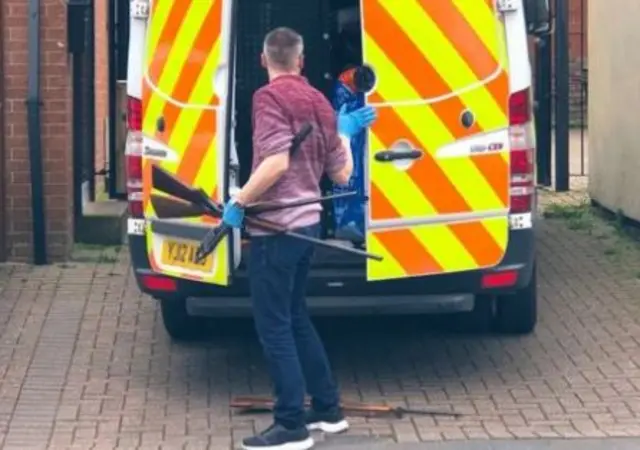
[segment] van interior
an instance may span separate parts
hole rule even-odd
[[[359,0],[242,0],[237,15],[237,35],[242,37],[237,42],[236,65],[235,114],[235,137],[240,169],[240,185],[244,184],[249,177],[252,159],[251,105],[253,93],[267,82],[266,73],[259,63],[264,37],[271,29],[282,26],[290,27],[302,35],[305,43],[305,64],[303,73],[312,85],[323,92],[331,102],[337,77],[344,69],[362,64],[362,53]],[[349,268],[357,270],[364,270],[365,258],[318,246],[313,264],[315,268]],[[322,220],[322,238],[335,240],[335,225],[333,205],[327,201],[324,205]],[[364,240],[340,240],[342,245],[364,248]],[[323,195],[330,195],[332,191],[331,181],[324,179],[321,186]],[[248,250],[244,245],[243,253]],[[242,257],[243,263],[248,258]]]

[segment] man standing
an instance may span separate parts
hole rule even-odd
[[[305,78],[300,75],[303,64],[303,40],[299,34],[289,28],[277,28],[265,37],[262,64],[269,74],[269,84],[256,91],[253,98],[253,146],[254,156],[251,178],[225,207],[223,221],[232,227],[241,228],[244,216],[243,206],[256,201],[286,201],[320,196],[320,179],[325,172],[336,184],[347,184],[354,168],[349,144],[350,138],[375,120],[375,110],[368,106],[347,114],[342,109],[336,121],[335,111],[322,93],[310,86]],[[309,317],[305,297],[306,283],[313,252],[313,245],[284,235],[265,234],[258,230],[248,229],[252,235],[249,268],[253,311],[256,328],[275,388],[276,402],[273,425],[259,434],[243,441],[243,449],[306,450],[315,444],[308,431],[317,428],[333,434],[349,428],[339,405],[339,395],[324,348]],[[312,204],[299,207],[265,213],[260,216],[309,236],[319,236],[321,205]],[[292,157],[289,152],[292,139],[305,122],[312,123],[313,131]],[[312,398],[312,409],[306,413],[304,409],[305,389]]]

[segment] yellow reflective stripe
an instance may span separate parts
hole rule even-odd
[[[187,14],[173,42],[161,75],[159,80],[151,80],[157,82],[155,88],[167,96],[171,95],[174,88],[187,59],[190,55],[192,46],[201,27],[206,17],[206,13],[210,6],[210,2],[192,2],[187,12]],[[158,117],[162,115],[165,100],[155,92],[147,107],[147,111],[144,118],[144,130],[148,129],[149,123],[154,124]]]
[[[501,200],[486,180],[479,169],[467,155],[454,158],[438,158],[434,155],[435,161],[454,184],[462,196],[467,202],[472,210],[487,210],[503,208]],[[425,120],[425,106],[404,106],[394,108],[422,143],[427,143],[432,139],[431,132],[439,127],[431,126],[432,122]],[[437,151],[437,146],[431,147],[432,152]],[[453,141],[452,136],[448,141]]]
[[[439,159],[438,163],[442,169],[454,183],[460,193],[467,202],[472,210],[478,211],[500,209],[505,208],[500,198],[493,189],[482,174],[480,170],[469,157],[459,157],[457,158],[447,158]]]
[[[431,153],[448,178],[452,181],[473,210],[487,210],[503,208],[502,202],[483,176],[477,166],[467,157],[436,159],[435,154],[440,147],[455,140],[442,120],[427,103],[422,105],[393,107],[395,111],[421,142],[413,143],[416,147]],[[403,188],[396,191],[399,180],[389,181],[391,177],[398,177],[398,170],[391,165],[383,165],[372,160],[376,150],[385,148],[377,139],[370,142],[370,163],[372,180],[383,180],[384,186],[394,186],[394,192],[403,192],[402,196],[390,196],[403,217],[432,215],[437,211],[429,204],[428,208],[411,200],[425,197],[408,176],[404,175],[406,182],[402,184]],[[376,68],[379,77],[386,81],[378,86],[378,91],[383,98],[421,98],[404,76],[386,56],[373,39],[368,39],[367,44],[368,56]],[[402,197],[406,206],[401,209],[397,203],[396,197]],[[407,184],[411,184],[414,190],[408,191]]]
[[[504,65],[506,55],[502,51],[500,42],[503,41],[500,28],[501,24],[496,14],[486,2],[482,0],[447,0],[452,2],[462,15],[475,31],[480,39],[496,61]]]
[[[384,98],[396,98],[418,100],[422,98],[395,65],[387,56],[377,43],[370,35],[365,34],[365,45],[367,53],[367,61],[375,70],[377,79],[380,80],[376,89]],[[445,141],[451,137],[449,132],[445,130],[446,134],[440,136],[440,140]],[[435,116],[432,110],[431,114]]]
[[[504,126],[506,118],[500,107],[490,93],[480,83],[471,69],[459,54],[455,48],[430,17],[414,0],[406,0],[400,9],[393,0],[380,0],[382,4],[390,15],[399,23],[403,24],[405,33],[412,41],[425,57],[440,74],[453,91],[467,89],[476,83],[478,87],[460,94],[460,98],[476,115],[479,125],[485,129],[492,129]],[[439,51],[432,51],[435,47]],[[493,23],[491,28],[495,30]]]
[[[444,272],[450,272],[464,270],[477,267],[477,264],[468,251],[447,225],[424,225],[412,227],[412,231],[421,243],[441,266]]]
[[[499,217],[495,218],[490,218],[482,220],[482,222],[485,228],[497,244],[502,250],[506,250],[508,242],[509,232],[509,221],[508,217]]]
[[[213,140],[212,147],[206,153],[194,182],[194,186],[197,186],[203,189],[207,194],[211,195],[216,187],[216,180],[218,172],[218,162],[215,148],[217,144],[217,133]]]
[[[176,122],[169,144],[173,148],[183,153],[190,140],[203,110],[199,108],[187,108],[182,110]],[[218,58],[215,57],[215,48],[211,55],[208,55],[205,68],[200,74],[193,90],[190,95],[189,103],[203,104],[209,101],[213,93],[213,71],[217,64]],[[215,46],[219,57],[219,39]]]
[[[158,4],[150,19],[148,27],[146,44],[147,48],[146,55],[146,62],[145,67],[149,66],[153,60],[154,54],[157,49],[159,39],[171,11],[174,2],[170,0],[153,0],[158,3]]]
[[[410,217],[432,215],[436,213],[434,207],[422,193],[406,172],[397,169],[391,164],[382,164],[375,161],[373,156],[377,151],[386,149],[372,131],[369,135],[369,168],[372,180],[377,183],[381,190],[385,193],[385,187],[392,187],[394,195],[388,196],[388,200],[392,204],[402,217]]]
[[[216,42],[213,49],[207,57],[205,64],[195,84],[195,86],[189,98],[189,103],[201,105],[209,103],[214,92],[213,86],[215,71],[220,62],[221,50],[221,39],[219,38]]]
[[[213,79],[215,70],[220,61],[221,47],[220,43],[221,39],[218,39],[210,55],[208,55],[204,68],[200,74],[190,98],[190,103],[203,104],[209,101],[213,93]],[[218,136],[221,130],[217,129],[216,124],[210,124],[216,128],[216,135],[211,143],[212,147],[207,152],[195,180],[195,185],[200,186],[208,193],[212,193],[216,187],[216,183],[218,171],[218,156],[216,150],[218,140]]]
[[[374,232],[367,232],[367,251],[382,257],[383,261],[370,261],[367,265],[367,276],[370,280],[375,279],[404,278],[406,275],[404,268],[398,263],[396,259],[377,238]]]

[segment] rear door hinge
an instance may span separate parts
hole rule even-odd
[[[130,14],[132,18],[146,20],[149,16],[150,4],[149,0],[132,0],[130,4]]]
[[[518,9],[518,5],[519,1],[517,0],[497,0],[497,5],[498,11],[503,13],[517,11]]]

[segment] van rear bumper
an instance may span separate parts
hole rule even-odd
[[[472,310],[474,305],[474,294],[451,294],[445,295],[380,296],[331,296],[308,296],[307,301],[308,307],[314,316],[377,315],[423,314],[452,313]],[[251,312],[251,304],[248,296],[241,297],[188,297],[187,302],[187,309],[191,315],[213,317],[248,317]]]
[[[315,269],[308,283],[308,304],[314,314],[381,313],[455,312],[473,309],[474,296],[478,294],[501,294],[513,292],[529,284],[532,275],[535,251],[534,229],[511,231],[508,248],[503,260],[498,266],[488,269],[441,275],[375,282],[367,282],[362,273],[328,269]],[[248,314],[250,310],[248,281],[245,277],[235,278],[231,286],[225,287],[210,285],[188,280],[176,280],[178,289],[175,294],[150,292],[141,284],[141,276],[153,274],[148,265],[144,239],[131,236],[129,242],[136,279],[141,290],[155,297],[173,296],[188,300],[188,308],[196,315],[221,315],[228,316]],[[488,289],[482,287],[483,275],[503,271],[517,271],[517,282],[509,287]]]

